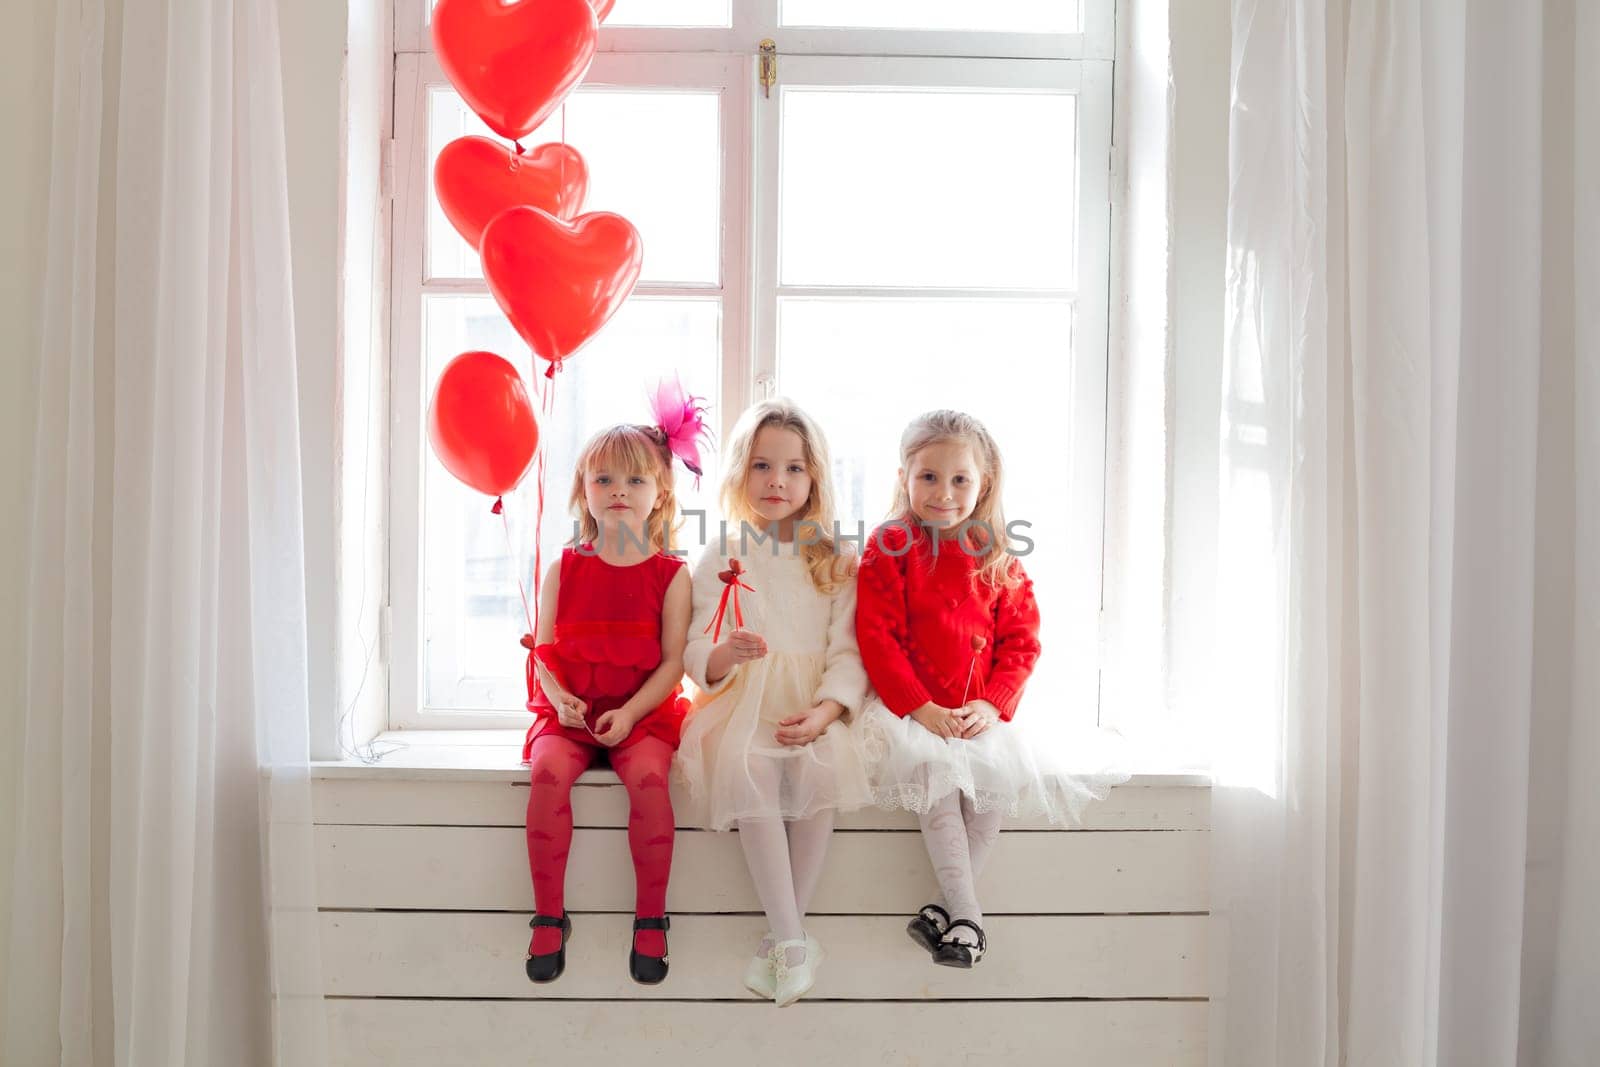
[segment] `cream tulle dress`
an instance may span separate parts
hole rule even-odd
[[[847,577],[831,595],[817,590],[794,546],[772,540],[756,545],[729,545],[730,555],[711,545],[693,570],[693,615],[685,657],[686,673],[698,688],[673,767],[689,803],[679,805],[679,817],[712,830],[727,830],[742,818],[807,818],[824,810],[851,811],[873,803],[865,741],[856,722],[868,685],[855,638],[855,579]],[[768,651],[764,658],[739,664],[714,685],[707,685],[705,668],[714,645],[711,625],[726,585],[719,577],[733,554],[740,559],[749,590],[739,591],[745,629],[764,637]],[[829,699],[839,702],[847,711],[811,743],[798,747],[783,745],[774,736],[781,721]],[[722,625],[722,640],[735,623],[731,604]]]

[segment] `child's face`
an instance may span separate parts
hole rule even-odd
[[[752,455],[746,478],[745,491],[748,503],[757,516],[769,522],[784,520],[801,511],[809,499],[812,483],[806,464],[803,440],[794,430],[776,426],[764,426],[757,432],[752,447]]]
[[[906,486],[913,514],[918,523],[950,532],[970,517],[979,499],[982,487],[982,476],[972,448],[964,442],[948,441],[929,445],[913,455],[908,468],[901,470],[899,475]]]
[[[664,495],[655,476],[648,474],[633,474],[600,466],[589,469],[585,478],[586,507],[601,529],[616,529],[625,524],[635,530],[643,530],[647,520]]]

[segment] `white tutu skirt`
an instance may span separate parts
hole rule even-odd
[[[874,804],[864,741],[859,730],[840,718],[810,744],[798,747],[783,745],[774,738],[780,721],[811,708],[826,665],[825,652],[803,653],[773,651],[761,659],[742,665],[724,685],[700,696],[685,723],[673,769],[688,803],[679,803],[677,815],[686,823],[726,831],[742,819],[775,817],[787,820],[808,818],[826,810],[848,812]]]
[[[1077,824],[1086,806],[1105,798],[1112,787],[1129,779],[1118,740],[1097,730],[1050,736],[1003,721],[971,739],[943,739],[912,718],[895,716],[873,693],[869,695],[859,723],[871,751],[873,799],[880,807],[924,814],[951,793],[961,793],[979,813],[998,811],[1011,818],[1045,819],[1054,824]]]

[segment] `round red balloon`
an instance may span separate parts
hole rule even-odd
[[[479,251],[487,285],[508,318],[537,355],[554,363],[571,356],[608,321],[631,293],[642,264],[642,243],[635,227],[621,216],[603,212],[591,213],[565,223],[538,209],[518,206],[496,216],[485,229]]]
[[[578,214],[587,191],[588,171],[582,156],[570,145],[552,143],[539,146],[519,156],[509,147],[485,137],[469,136],[450,141],[440,152],[434,166],[434,191],[449,222],[474,249],[478,248],[484,227],[499,213],[513,206],[533,206],[565,220]]]
[[[531,465],[539,440],[539,429],[526,388],[515,368],[502,357],[486,351],[470,351],[453,358],[440,376],[428,414],[428,439],[441,462],[458,480],[483,493],[497,497],[515,488]]]
[[[439,0],[432,13],[431,28],[435,54],[442,70],[465,102],[498,134],[514,141],[527,135],[554,111],[587,72],[597,46],[598,22],[591,0]]]

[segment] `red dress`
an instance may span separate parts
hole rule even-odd
[[[633,566],[616,566],[601,559],[589,544],[576,549],[569,547],[562,552],[553,647],[542,648],[541,660],[569,692],[587,702],[586,720],[592,730],[600,714],[624,705],[661,663],[661,621],[667,589],[685,562],[661,553]],[[689,703],[677,687],[637,724],[617,748],[626,748],[647,735],[661,739],[676,749]],[[527,708],[536,717],[525,738],[523,760],[527,763],[534,738],[555,730],[572,741],[594,746],[596,742],[587,730],[563,727],[541,687],[533,684]]]

